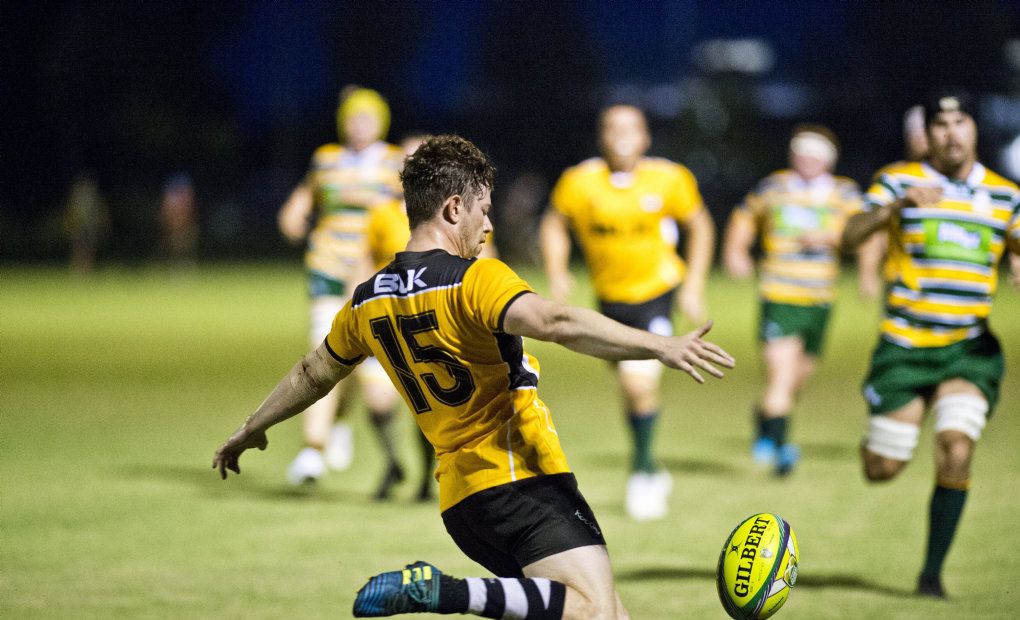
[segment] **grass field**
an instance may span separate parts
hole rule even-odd
[[[303,352],[306,332],[302,277],[297,266],[214,266],[186,276],[150,270],[105,270],[87,282],[70,282],[61,269],[2,269],[0,477],[0,618],[348,618],[354,593],[368,576],[425,558],[455,576],[484,575],[447,537],[435,506],[415,504],[410,483],[395,503],[377,505],[368,498],[382,463],[362,414],[355,417],[358,456],[352,470],[331,476],[316,488],[292,489],[283,483],[283,470],[300,445],[298,420],[271,430],[269,450],[242,458],[243,475],[222,483],[209,467],[213,451]],[[802,553],[800,581],[779,618],[1014,618],[1020,598],[1020,540],[1016,526],[1020,503],[1020,373],[1020,293],[1004,286],[993,317],[1010,366],[1001,404],[977,452],[972,492],[944,577],[952,601],[935,602],[911,596],[921,559],[932,472],[930,427],[925,429],[915,462],[893,483],[871,487],[860,476],[856,448],[866,415],[858,389],[877,330],[878,310],[858,302],[848,281],[835,311],[825,360],[795,414],[793,436],[803,446],[804,464],[786,481],[752,468],[748,455],[749,409],[758,391],[760,372],[753,341],[754,291],[715,277],[709,289],[715,339],[739,359],[728,378],[699,387],[680,374],[667,375],[658,451],[677,481],[669,520],[638,526],[622,515],[627,436],[610,374],[604,364],[539,342],[526,345],[544,364],[540,392],[552,410],[572,466],[609,539],[620,591],[635,619],[725,618],[713,586],[715,563],[725,536],[740,519],[758,511],[777,511],[795,527]],[[410,418],[403,432],[408,463],[415,465]]]

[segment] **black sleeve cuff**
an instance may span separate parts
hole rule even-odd
[[[366,356],[359,356],[353,359],[347,359],[337,354],[330,346],[327,338],[324,342],[325,347],[329,354],[337,361],[342,364],[349,366],[353,366],[359,364]]]
[[[510,306],[519,298],[524,295],[534,293],[530,290],[524,290],[519,292],[509,299],[500,312],[497,322],[496,330],[503,333],[504,322],[506,314]]]

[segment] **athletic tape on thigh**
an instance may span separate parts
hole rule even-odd
[[[882,416],[873,416],[870,421],[866,441],[866,450],[883,457],[905,462],[911,460],[913,452],[918,443],[920,431],[919,427],[909,423],[901,422]]]
[[[975,441],[979,440],[986,423],[986,419],[989,408],[988,404],[983,398],[973,394],[951,394],[938,399],[934,405],[934,428],[936,433],[951,430],[959,431]]]
[[[618,366],[620,371],[624,373],[652,377],[660,377],[663,371],[663,365],[657,360],[625,360],[620,362]]]

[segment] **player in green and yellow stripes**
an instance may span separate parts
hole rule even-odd
[[[601,313],[625,324],[660,334],[672,334],[672,307],[676,297],[685,317],[696,322],[705,317],[704,287],[713,252],[715,232],[692,173],[683,166],[664,159],[645,156],[652,142],[644,114],[634,106],[617,105],[606,108],[600,116],[599,134],[602,157],[589,159],[565,171],[552,191],[551,206],[541,222],[540,241],[553,299],[564,301],[573,287],[568,265],[571,251],[570,231],[575,234],[590,272]],[[631,474],[628,480],[625,503],[628,516],[639,521],[665,518],[673,482],[668,472],[657,465],[652,452],[653,433],[660,407],[660,365],[653,360],[619,362],[615,367],[632,436]],[[685,229],[687,238],[686,262],[677,254],[678,224]]]
[[[886,168],[866,194],[865,211],[849,220],[843,237],[847,247],[856,247],[876,231],[888,231],[890,275],[880,339],[862,389],[872,417],[861,451],[865,474],[872,481],[887,480],[897,475],[912,458],[926,410],[934,418],[936,479],[930,506],[927,552],[917,587],[920,594],[943,597],[942,567],[967,498],[974,448],[998,399],[1004,368],[1000,345],[990,328],[990,312],[997,285],[999,264],[1005,252],[1020,253],[1020,187],[984,167],[976,158],[977,127],[964,96],[943,96],[926,105],[926,126],[930,149],[927,159]]]
[[[790,168],[776,172],[763,179],[731,214],[724,241],[723,256],[726,269],[733,278],[746,279],[755,272],[751,251],[757,239],[761,238],[762,258],[759,271],[760,317],[759,339],[766,372],[765,389],[756,405],[754,418],[757,429],[752,452],[756,461],[774,466],[779,476],[789,474],[799,458],[799,447],[787,441],[788,418],[804,385],[813,372],[821,354],[826,327],[834,298],[840,258],[839,240],[847,218],[860,210],[860,189],[854,181],[831,174],[837,160],[838,142],[829,129],[814,124],[795,127],[790,143]]]
[[[495,169],[473,144],[455,135],[428,138],[409,159],[402,174],[411,234],[404,252],[358,287],[336,318],[325,341],[296,365],[249,418],[215,452],[213,463],[223,477],[239,470],[238,459],[246,449],[267,447],[266,429],[294,415],[331,390],[368,356],[375,356],[399,390],[422,431],[437,451],[441,518],[460,550],[498,577],[455,579],[424,561],[374,576],[358,591],[353,610],[355,617],[377,617],[408,613],[472,614],[483,617],[545,620],[629,617],[616,591],[605,538],[568,465],[550,411],[537,394],[540,365],[523,347],[523,337],[559,343],[571,350],[610,360],[653,358],[702,382],[702,371],[721,378],[717,365],[732,368],[733,358],[703,338],[711,323],[681,337],[663,336],[625,326],[594,311],[567,306],[542,298],[499,259],[477,259],[491,225],[489,214]]]
[[[401,197],[399,174],[404,154],[399,148],[383,141],[389,126],[390,112],[385,100],[375,91],[365,88],[349,87],[342,92],[337,111],[337,127],[344,144],[331,143],[321,146],[314,152],[307,176],[294,190],[279,213],[278,221],[281,232],[293,243],[308,241],[305,259],[310,299],[310,340],[312,348],[321,343],[336,313],[350,296],[354,285],[372,271],[367,259],[366,229],[371,210]],[[328,468],[341,470],[349,467],[353,453],[351,429],[345,420],[352,395],[351,385],[344,384],[325,398],[313,404],[304,416],[303,432],[305,446],[287,469],[287,480],[293,484],[317,480]],[[359,376],[363,397],[371,414],[372,425],[387,454],[387,467],[376,496],[385,500],[393,483],[403,478],[402,469],[394,455],[393,419],[399,398],[380,372],[373,373],[369,364]]]

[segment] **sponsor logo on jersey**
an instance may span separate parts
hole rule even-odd
[[[393,293],[406,294],[411,292],[417,288],[419,289],[426,288],[426,283],[420,279],[428,267],[423,267],[419,269],[408,269],[406,273],[406,279],[399,274],[395,273],[384,273],[378,274],[374,280],[374,286],[373,290],[375,294],[386,293]]]

